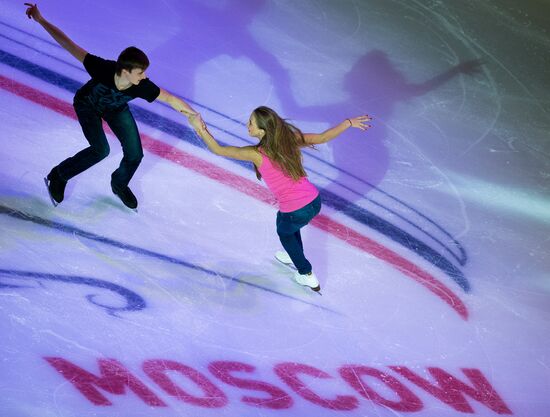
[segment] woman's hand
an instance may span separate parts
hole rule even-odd
[[[368,115],[362,115],[364,116],[360,116],[353,118],[348,118],[347,120],[349,123],[351,128],[352,127],[357,128],[362,130],[366,130],[372,127],[371,125],[366,123],[367,122],[372,120],[372,118]]]

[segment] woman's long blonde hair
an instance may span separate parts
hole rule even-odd
[[[302,156],[300,148],[305,146],[314,147],[306,143],[302,132],[297,128],[283,119],[273,110],[265,106],[261,106],[252,111],[258,127],[266,132],[256,147],[260,147],[270,160],[274,162],[284,173],[295,180],[307,176],[302,163]],[[258,179],[262,178],[256,169]]]

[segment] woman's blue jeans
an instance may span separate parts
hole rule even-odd
[[[319,212],[321,208],[321,200],[319,195],[312,202],[301,208],[295,211],[286,213],[278,211],[276,223],[277,227],[277,233],[282,245],[288,254],[300,274],[307,274],[313,271],[310,262],[305,258],[301,236],[300,229],[309,223]]]

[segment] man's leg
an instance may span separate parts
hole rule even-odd
[[[55,202],[60,203],[64,198],[64,192],[67,181],[77,175],[94,165],[106,157],[109,153],[109,145],[102,127],[101,118],[90,108],[75,106],[75,110],[84,135],[90,146],[84,149],[73,156],[65,160],[51,170],[47,177],[49,191],[52,198]]]
[[[111,179],[111,185],[114,193],[120,197],[124,204],[130,208],[136,208],[138,203],[136,198],[128,186],[130,181],[137,169],[143,157],[143,151],[139,134],[135,121],[129,109],[127,108],[119,113],[106,117],[106,121],[119,140],[121,144],[123,152],[123,157],[119,166],[112,174]]]
[[[123,153],[123,157],[119,166],[112,174],[112,182],[120,187],[126,187],[136,171],[143,157],[143,150],[136,123],[129,109],[126,109],[114,115],[111,115],[105,118],[107,123],[121,143]]]

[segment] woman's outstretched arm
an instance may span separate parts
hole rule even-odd
[[[359,116],[360,117],[350,118],[345,120],[339,124],[331,128],[320,134],[304,133],[304,138],[307,144],[318,144],[325,143],[336,138],[342,133],[348,129],[352,127],[357,128],[362,130],[366,130],[372,127],[370,124],[366,123],[372,119],[369,115]]]
[[[207,127],[199,114],[198,113],[189,117],[189,122],[206,145],[210,151],[217,155],[239,160],[249,161],[253,162],[256,166],[260,166],[262,161],[261,155],[254,146],[237,147],[233,146],[226,146],[220,145],[210,133]]]

